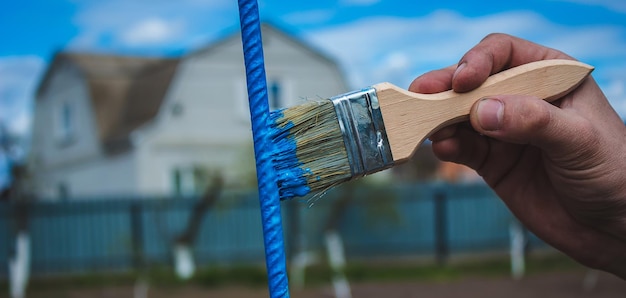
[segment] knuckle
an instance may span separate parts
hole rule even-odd
[[[595,152],[595,149],[598,148],[600,141],[598,138],[598,134],[595,126],[592,122],[587,119],[582,118],[575,122],[573,129],[575,133],[573,134],[576,138],[579,152],[583,152],[590,151]]]
[[[496,40],[506,38],[510,38],[511,36],[507,34],[503,33],[496,32],[494,33],[490,33],[485,36],[482,40],[483,41],[492,40]]]
[[[540,101],[528,101],[519,112],[519,119],[522,121],[521,126],[527,131],[540,131],[544,130],[550,126],[553,117],[551,112],[548,108],[546,104]]]

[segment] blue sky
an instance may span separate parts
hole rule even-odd
[[[406,87],[414,77],[426,71],[456,63],[462,54],[488,33],[501,32],[512,34],[560,49],[595,67],[594,75],[622,117],[626,119],[626,0],[612,0],[442,1],[370,0],[323,0],[311,1],[259,0],[262,18],[278,25],[319,50],[335,58],[341,65],[352,87],[359,88],[386,80]],[[27,0],[3,2],[0,16],[0,121],[7,123],[12,132],[28,134],[31,121],[32,95],[41,76],[55,51],[63,50],[142,55],[159,55],[176,56],[206,45],[236,30],[239,26],[236,0],[115,0],[107,1],[85,0]]]

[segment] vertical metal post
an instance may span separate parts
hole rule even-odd
[[[437,190],[434,195],[434,217],[435,241],[435,255],[437,264],[441,266],[445,265],[447,260],[449,251],[447,237],[447,219],[446,193],[442,190]]]
[[[144,261],[144,230],[142,218],[142,205],[138,202],[133,202],[130,206],[130,216],[131,230],[132,256],[133,266],[139,271],[143,269]]]
[[[286,209],[288,213],[287,214],[288,229],[286,251],[287,255],[287,259],[292,260],[294,256],[300,252],[302,248],[301,245],[301,233],[300,216],[301,218],[300,205],[295,201],[289,201]]]

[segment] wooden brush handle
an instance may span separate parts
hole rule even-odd
[[[489,96],[500,95],[526,95],[535,96],[550,101],[560,98],[574,89],[586,78],[594,68],[586,64],[570,60],[543,60],[523,65],[500,72],[491,76],[478,88],[466,93],[457,93],[452,90],[434,94],[422,94],[410,92],[388,83],[381,83],[374,86],[376,90],[385,127],[394,160],[400,162],[408,160],[423,140],[439,129],[448,125],[467,120],[471,108],[476,101]]]

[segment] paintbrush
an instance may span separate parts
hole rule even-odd
[[[383,170],[407,161],[423,141],[439,129],[448,125],[468,120],[471,107],[477,101],[488,96],[501,95],[532,95],[552,102],[575,89],[594,68],[581,62],[566,60],[544,60],[515,67],[490,76],[478,89],[464,93],[457,93],[452,90],[434,94],[420,94],[407,91],[388,83],[380,83],[369,88],[341,95],[325,100],[308,102],[297,106],[275,111],[270,114],[271,136],[275,146],[272,156],[281,199],[286,199],[324,191],[341,183]]]

